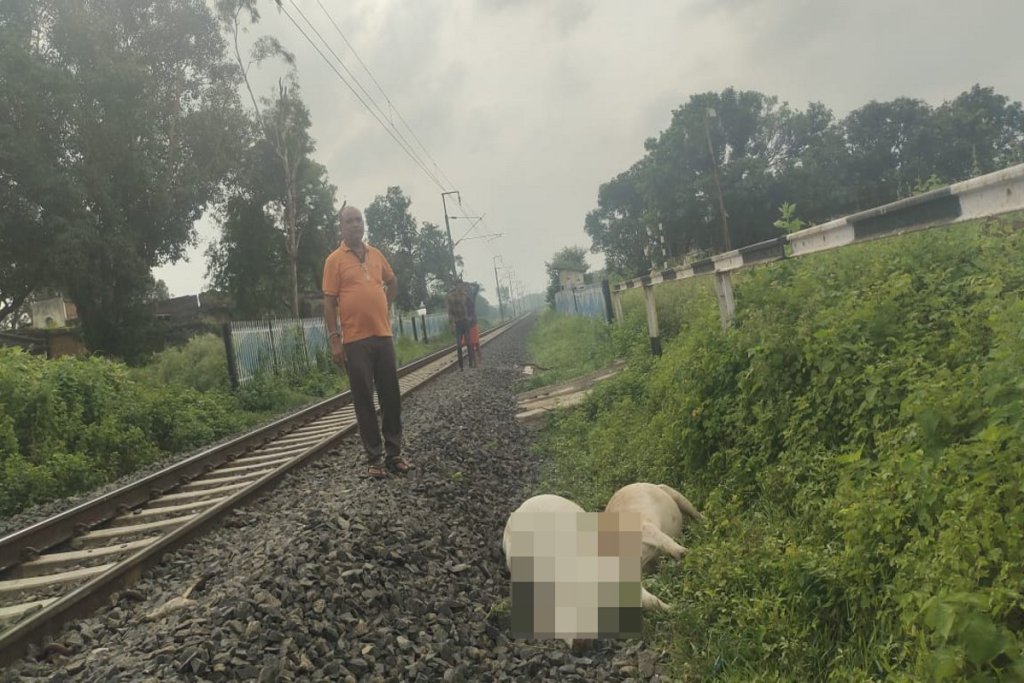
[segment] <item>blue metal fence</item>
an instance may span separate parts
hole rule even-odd
[[[606,318],[606,306],[604,294],[600,284],[563,289],[555,293],[555,309],[560,312],[572,315],[580,315],[602,319]]]
[[[229,370],[236,385],[243,384],[262,372],[306,372],[316,368],[327,369],[331,364],[328,337],[323,317],[298,319],[273,319],[254,321],[233,321],[226,326],[231,348],[228,352]],[[435,339],[449,330],[447,312],[440,312],[414,318],[411,314],[391,317],[392,336],[426,341],[423,332],[426,327],[426,340]]]

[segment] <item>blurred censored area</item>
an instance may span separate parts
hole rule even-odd
[[[641,593],[641,516],[635,513],[545,512],[524,512],[511,520],[511,629],[513,638],[552,639],[639,638],[642,630]]]

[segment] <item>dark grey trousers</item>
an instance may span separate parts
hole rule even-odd
[[[394,343],[392,337],[372,337],[344,344],[347,370],[359,432],[370,465],[382,465],[385,458],[390,461],[400,456],[402,441],[401,400]],[[379,428],[373,398],[375,387],[381,411],[381,423]]]
[[[475,366],[473,349],[470,339],[471,320],[459,320],[455,321],[455,335],[456,339],[458,363],[461,371],[463,368],[463,361],[462,346],[466,346],[469,363],[471,368]]]

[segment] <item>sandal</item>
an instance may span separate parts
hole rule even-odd
[[[406,458],[398,458],[388,463],[388,469],[396,473],[405,473],[413,468],[413,464]]]
[[[386,478],[388,475],[388,471],[383,466],[377,465],[369,465],[367,472],[367,476],[370,478],[379,479]]]

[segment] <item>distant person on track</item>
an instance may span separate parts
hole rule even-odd
[[[472,348],[477,366],[479,366],[482,357],[480,351],[479,329],[476,311],[476,302],[480,287],[479,283],[464,283],[467,293],[470,322],[469,339],[469,344]]]
[[[450,326],[455,337],[457,350],[457,354],[460,370],[464,370],[463,363],[462,346],[466,345],[469,364],[471,368],[475,366],[473,348],[470,339],[470,312],[468,292],[464,282],[459,277],[456,281],[455,287],[446,295],[446,301]]]
[[[381,252],[363,241],[365,229],[362,213],[354,207],[346,206],[340,214],[341,245],[327,257],[323,274],[324,312],[333,361],[347,372],[360,436],[368,459],[368,477],[387,478],[388,472],[403,473],[412,468],[412,463],[401,455],[402,441],[401,400],[395,351],[388,308],[397,295],[397,278]],[[381,423],[379,427],[373,398],[375,388],[381,408]]]

